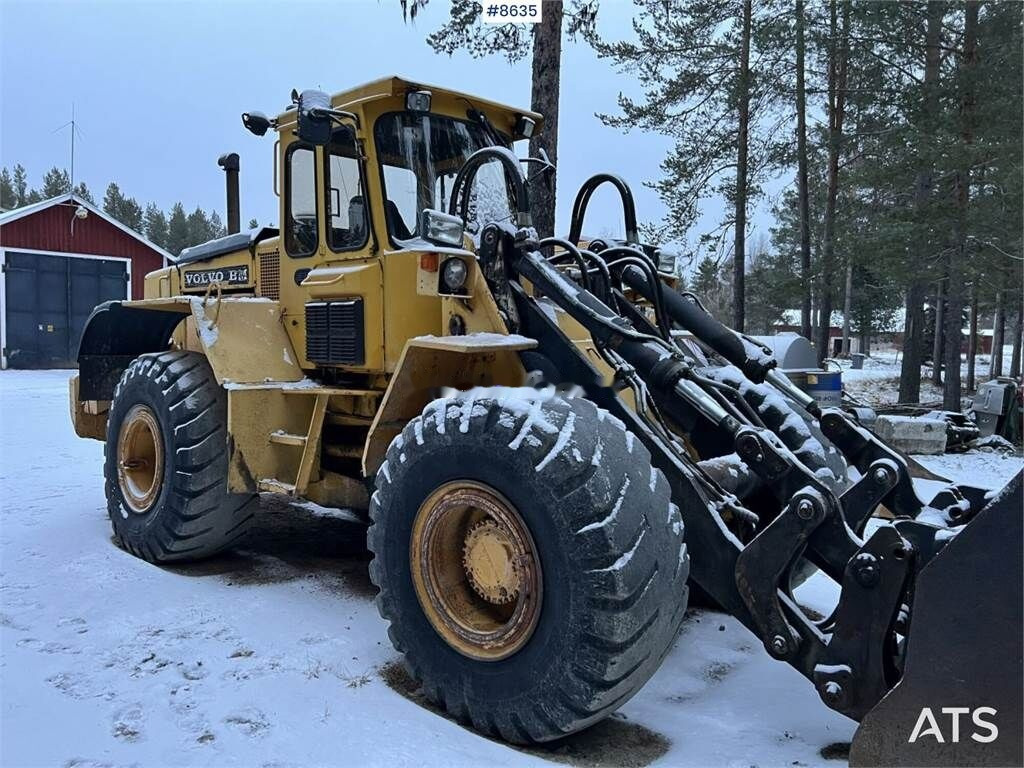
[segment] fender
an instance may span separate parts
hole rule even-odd
[[[245,297],[204,298],[179,296],[169,298],[122,302],[108,302],[96,308],[85,325],[79,348],[78,359],[80,371],[79,396],[80,400],[111,400],[118,380],[132,360],[142,354],[163,351],[170,347],[172,333],[183,320],[191,319],[184,347],[205,353],[219,384],[299,381],[304,377],[297,357],[282,323],[280,303],[268,299]]]
[[[96,307],[86,322],[78,348],[79,380],[77,397],[83,401],[108,401],[112,399],[115,386],[132,360],[144,353],[168,349],[173,331],[191,310],[187,303],[180,305],[138,306],[131,302],[109,301]]]
[[[363,472],[365,477],[373,477],[384,460],[388,446],[410,420],[417,416],[429,402],[439,396],[442,386],[466,389],[478,386],[520,386],[525,382],[526,372],[519,358],[519,351],[536,348],[537,341],[521,336],[490,333],[479,333],[462,336],[433,337],[429,336],[411,338],[406,344],[369,431],[363,455]]]

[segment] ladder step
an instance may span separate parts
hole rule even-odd
[[[264,478],[258,482],[258,489],[262,492],[290,495],[294,495],[295,489],[295,485],[271,478]]]
[[[370,426],[373,421],[373,417],[331,412],[327,412],[327,420],[330,424],[338,426]]]
[[[361,459],[363,454],[363,446],[349,446],[333,444],[329,444],[325,446],[325,451],[330,457],[338,458]]]
[[[383,390],[362,389],[324,386],[310,386],[308,387],[281,387],[280,390],[283,394],[294,395],[323,395],[330,396],[365,397],[379,398],[384,394]]]
[[[269,435],[270,442],[277,444],[302,447],[306,444],[307,437],[303,435],[288,433],[282,430],[277,430]]]

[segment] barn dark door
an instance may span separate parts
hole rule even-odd
[[[7,251],[4,271],[6,306],[4,321],[6,328],[5,350],[8,366],[14,368],[72,367],[76,361],[78,343],[87,318],[96,305],[110,299],[125,299],[128,279],[126,263],[118,260],[90,259]]]

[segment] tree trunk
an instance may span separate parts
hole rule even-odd
[[[969,334],[967,353],[967,378],[966,387],[969,392],[973,392],[976,387],[976,364],[978,329],[978,299],[977,282],[971,286],[970,299]]]
[[[544,117],[543,132],[529,140],[530,155],[538,155],[543,148],[552,164],[557,164],[557,150],[563,6],[562,0],[547,0],[544,4],[542,21],[534,27],[533,36],[531,109]],[[531,184],[530,195],[534,226],[541,238],[554,236],[556,201],[556,176],[553,171],[547,178]],[[531,177],[542,170],[538,164],[530,164]]]
[[[742,34],[739,67],[738,139],[735,202],[735,232],[733,278],[733,328],[742,333],[745,323],[745,232],[747,220],[748,158],[748,141],[750,100],[749,69],[752,5],[752,0],[745,0],[743,6]]]
[[[848,42],[850,13],[849,2],[843,2],[841,33],[837,29],[837,0],[830,2],[830,51],[828,67],[828,177],[820,280],[821,312],[819,320],[817,352],[819,365],[829,354],[832,301],[832,277],[835,247],[835,220],[837,204],[839,177],[839,167],[847,78]]]
[[[955,177],[954,188],[956,212],[954,227],[954,242],[956,247],[950,251],[946,265],[948,278],[945,332],[946,345],[945,358],[946,375],[943,391],[943,409],[949,411],[961,411],[961,359],[963,292],[963,270],[967,263],[967,243],[968,209],[970,201],[970,162],[969,153],[973,140],[973,118],[975,97],[974,74],[977,63],[977,35],[979,8],[979,0],[969,0],[966,4],[961,71],[961,102],[960,109],[962,161]]]
[[[921,366],[924,350],[924,321],[923,304],[925,296],[926,277],[920,274],[920,265],[925,263],[929,246],[928,239],[920,235],[911,246],[907,268],[909,283],[907,292],[903,352],[898,400],[902,403],[920,403]],[[922,92],[923,109],[921,134],[931,138],[938,109],[938,81],[941,58],[940,44],[944,4],[939,0],[929,0],[927,7],[927,20],[924,77]],[[926,214],[932,183],[932,164],[930,156],[916,175],[914,206],[918,221],[928,220]]]
[[[801,334],[808,339],[812,339],[811,296],[811,247],[806,124],[805,47],[805,19],[804,0],[796,0],[796,93],[798,170],[797,177],[800,226],[800,258],[802,302],[801,307]]]
[[[961,387],[962,318],[963,302],[962,289],[958,288],[960,281],[951,268],[951,274],[945,306],[944,339],[943,346],[945,374],[943,388],[943,409],[951,411],[960,411]],[[954,261],[955,256],[950,258],[950,262]]]
[[[1017,379],[1021,374],[1022,336],[1024,336],[1024,304],[1018,304],[1016,318],[1014,324],[1014,332],[1012,352],[1009,375]]]
[[[993,322],[993,328],[990,371],[990,378],[995,378],[1002,375],[1003,365],[1003,353],[1005,322],[1004,295],[1001,290],[997,290],[995,301],[995,310]]]
[[[852,306],[852,294],[853,286],[852,281],[853,269],[852,259],[848,258],[847,262],[845,278],[844,303],[844,313],[842,333],[842,356],[849,357],[851,349],[851,325],[850,318]]]
[[[932,382],[937,386],[942,386],[942,370],[945,317],[945,275],[939,281],[936,288],[936,297],[934,317],[934,332],[932,356],[933,369],[932,374]]]
[[[898,402],[903,403],[920,403],[921,366],[923,357],[924,327],[925,318],[923,308],[925,290],[922,281],[916,279],[911,281],[906,294],[905,315],[905,325]]]

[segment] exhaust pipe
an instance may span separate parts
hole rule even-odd
[[[221,156],[218,160],[218,165],[225,171],[226,177],[227,221],[227,228],[228,234],[234,234],[240,232],[239,189],[239,155],[235,153],[229,153]]]

